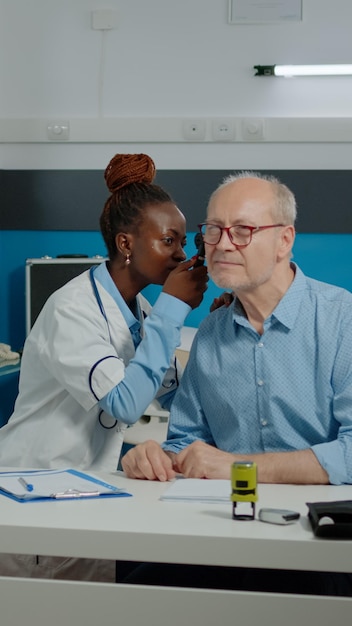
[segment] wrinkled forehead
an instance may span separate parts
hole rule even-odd
[[[275,201],[275,196],[273,185],[268,181],[252,178],[244,178],[225,185],[214,192],[209,202],[207,216],[208,220],[213,219],[217,221],[229,223],[241,223],[256,224],[264,219],[269,220],[273,217],[273,209]]]

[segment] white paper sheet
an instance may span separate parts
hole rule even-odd
[[[161,500],[170,501],[211,502],[217,504],[230,502],[231,488],[231,480],[195,479],[177,478],[167,489],[161,497]]]

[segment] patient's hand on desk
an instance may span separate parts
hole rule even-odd
[[[178,454],[171,455],[173,459],[173,468],[187,478],[225,479],[229,479],[231,466],[236,457],[231,453],[222,451],[215,447],[200,441],[196,441],[183,450]]]
[[[137,479],[158,480],[164,482],[175,478],[176,473],[174,471],[171,458],[167,455],[156,441],[148,440],[130,449],[122,459],[121,462],[122,467],[127,477]]]
[[[128,478],[165,481],[173,479],[178,472],[188,478],[226,479],[230,477],[230,467],[234,459],[234,455],[220,450],[203,442],[199,441],[193,443],[178,454],[172,453],[165,453],[157,442],[150,440],[136,446],[128,451],[121,461],[122,467]]]

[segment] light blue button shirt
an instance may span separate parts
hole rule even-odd
[[[264,332],[261,336],[249,323],[238,299],[228,308],[223,307],[210,314],[201,325],[192,346],[189,362],[172,406],[168,439],[164,445],[165,449],[177,452],[196,440],[202,440],[223,450],[235,453],[254,453],[297,450],[311,448],[326,471],[332,484],[352,483],[352,294],[346,290],[305,277],[298,267],[294,266],[296,270],[295,278],[288,291],[264,324]]]

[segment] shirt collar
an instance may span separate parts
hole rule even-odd
[[[294,280],[292,282],[289,288],[274,310],[272,316],[289,329],[293,327],[299,312],[303,295],[306,288],[306,277],[297,265],[291,262],[291,265],[295,272]]]
[[[123,298],[111,277],[106,265],[106,261],[98,265],[94,270],[94,277],[100,283],[113,299],[119,308],[130,330],[134,332],[140,329],[141,325],[141,313],[139,305],[137,300],[137,312],[139,319],[134,315]]]
[[[264,326],[266,326],[275,319],[284,326],[290,329],[294,326],[295,321],[298,315],[302,299],[306,286],[306,277],[297,265],[292,262],[291,266],[295,272],[294,278],[289,288],[267,320],[265,320]],[[234,321],[242,325],[246,317],[242,305],[238,299],[235,299],[234,306]]]

